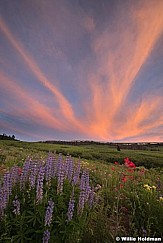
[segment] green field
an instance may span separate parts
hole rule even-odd
[[[82,169],[89,171],[90,184],[95,193],[95,200],[94,207],[90,210],[86,204],[82,215],[77,215],[77,203],[79,199],[79,188],[75,186],[75,208],[72,220],[68,225],[66,222],[66,214],[69,200],[73,186],[66,179],[64,183],[63,192],[59,195],[56,190],[57,186],[57,178],[52,178],[50,185],[48,187],[44,178],[44,186],[43,203],[35,206],[36,188],[32,190],[27,183],[25,191],[20,191],[20,186],[14,187],[5,212],[5,216],[2,221],[2,227],[0,230],[0,242],[8,243],[11,242],[34,242],[41,243],[44,231],[47,229],[51,232],[51,237],[49,243],[112,243],[116,242],[116,237],[130,236],[135,237],[163,237],[163,170],[163,148],[159,147],[159,151],[143,150],[131,150],[121,149],[121,151],[117,151],[116,147],[110,147],[107,145],[82,145],[76,146],[53,144],[0,140],[0,171],[1,179],[15,164],[22,169],[28,155],[38,163],[46,163],[49,152],[54,153],[58,161],[59,153],[62,153],[63,164],[65,164],[66,155],[70,154],[73,158],[75,168],[77,168],[78,158],[80,157],[81,166],[80,179],[81,182]],[[52,223],[50,227],[45,227],[44,222],[45,212],[48,202],[51,197],[54,201],[55,205]],[[20,201],[21,209],[21,214],[15,217],[13,210],[13,201],[15,197]],[[136,168],[129,168],[123,163],[126,157],[136,164]],[[94,190],[98,185],[100,185],[100,190]]]
[[[128,157],[138,166],[144,166],[147,168],[153,168],[163,167],[163,147],[159,147],[159,151],[133,150],[121,149],[121,151],[117,151],[116,147],[111,147],[107,145],[84,145],[76,146],[68,145],[50,144],[42,143],[26,142],[14,141],[0,140],[0,163],[4,165],[6,161],[9,166],[11,166],[15,163],[21,165],[25,158],[30,154],[38,154],[38,152],[40,156],[45,156],[50,151],[56,151],[56,154],[61,153],[64,155],[70,154],[74,157],[96,162],[99,161],[105,163],[112,163],[116,161],[123,164],[123,158]]]

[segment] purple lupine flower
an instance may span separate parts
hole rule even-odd
[[[11,177],[11,181],[12,185],[15,185],[18,181],[19,183],[20,177],[20,168],[17,166],[13,166],[11,169],[11,173],[10,171]]]
[[[56,173],[57,177],[59,177],[61,172],[62,166],[62,155],[60,152],[57,162],[57,172]]]
[[[12,185],[11,176],[10,172],[6,172],[4,175],[3,180],[3,185],[7,194],[7,198],[9,198],[9,194],[10,196],[12,192]]]
[[[69,166],[70,160],[70,156],[68,155],[66,156],[65,165],[65,180],[68,176]]]
[[[80,183],[80,187],[79,185],[80,189],[81,190],[85,190],[86,178],[86,172],[84,169],[83,172],[81,176]]]
[[[89,182],[89,174],[88,169],[85,173],[85,190],[86,196],[85,194],[86,198],[85,197],[86,201],[88,200],[90,191],[91,191],[91,188]]]
[[[0,213],[1,217],[3,217],[5,208],[6,208],[10,194],[11,194],[12,190],[11,176],[9,172],[6,172],[3,177],[3,183],[0,190]]]
[[[80,192],[78,206],[78,214],[82,214],[84,208],[85,202],[85,192],[86,191],[82,190]]]
[[[8,199],[7,201],[7,195],[4,189],[4,187],[1,187],[0,190],[0,217],[1,219],[4,215],[4,210],[6,207],[7,203]]]
[[[62,193],[63,189],[63,186],[65,174],[65,164],[62,162],[60,162],[61,166],[59,167],[60,169],[58,172],[58,176],[57,189],[57,193]]]
[[[50,226],[52,220],[52,216],[54,207],[54,203],[51,199],[49,202],[48,200],[48,206],[46,211],[45,220],[45,226],[48,226],[46,225]]]
[[[21,189],[25,187],[25,183],[27,182],[28,178],[29,171],[30,169],[30,165],[31,159],[28,157],[23,166],[23,167],[20,180],[20,187]]]
[[[68,218],[67,222],[68,220],[68,222],[72,220],[74,209],[74,202],[75,204],[74,195],[74,187],[70,198],[68,209],[67,216]]]
[[[92,208],[94,204],[95,193],[93,189],[89,192],[88,204],[90,208]]]
[[[13,199],[14,210],[12,211],[16,214],[14,215],[20,215],[20,203],[18,199],[17,198],[16,196],[14,201]]]
[[[29,182],[30,188],[34,188],[36,183],[36,179],[38,172],[39,169],[37,161],[32,161],[31,164],[30,169]]]
[[[52,169],[52,163],[53,163],[51,155],[49,153],[49,156],[48,156],[45,168],[45,174],[46,182],[50,183],[49,182],[51,181],[52,175],[52,171],[53,167]]]
[[[52,177],[55,177],[57,173],[57,160],[54,154],[52,157]]]
[[[73,178],[72,184],[75,185],[78,183],[80,172],[81,164],[80,163],[80,159],[79,157],[78,164],[77,168],[74,173]]]
[[[50,233],[47,229],[46,231],[44,231],[43,239],[43,243],[48,243],[50,238]]]
[[[45,168],[42,166],[40,166],[40,169],[38,175],[37,181],[36,196],[36,202],[39,203],[42,201],[43,195],[43,184],[44,178]]]
[[[83,170],[83,172],[81,176],[80,183],[80,190],[81,190],[80,192],[78,206],[78,213],[82,213],[84,208],[85,203],[87,202],[89,197],[89,193],[91,192],[91,188],[89,184],[89,172],[87,170]]]
[[[69,162],[68,175],[67,176],[69,181],[73,180],[72,179],[73,172],[74,166],[73,160],[72,159],[70,155]]]

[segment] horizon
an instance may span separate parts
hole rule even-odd
[[[141,141],[133,142],[132,141],[128,142],[129,141],[124,142],[120,141],[122,142],[116,141],[107,141],[103,140],[105,141],[100,140],[82,139],[84,140],[79,139],[65,140],[58,140],[54,139],[48,140],[36,140],[32,141],[28,140],[21,140],[18,138],[16,137],[13,133],[12,135],[8,134],[8,135],[4,133],[2,134],[0,134],[1,137],[4,134],[8,137],[10,136],[11,138],[12,136],[13,135],[15,136],[15,139],[14,140],[22,142],[69,142],[67,143],[72,142],[88,142],[103,143],[108,143],[117,144],[115,143],[120,144],[118,143],[127,144],[132,144],[136,143],[140,144],[147,143],[154,144],[158,144],[159,142],[159,144],[163,143],[163,141],[158,142],[154,141],[145,141],[139,142]]]
[[[1,43],[0,50],[1,54],[0,83],[0,133],[14,134],[17,139],[28,141],[51,140],[59,140],[63,141],[82,140],[122,143],[163,142],[163,136],[163,16],[163,0],[157,0],[157,4],[153,1],[140,0],[136,1],[102,0],[95,0],[81,1],[69,0],[55,1],[51,0],[29,1],[7,1],[0,2],[0,39]]]

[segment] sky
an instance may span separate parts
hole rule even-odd
[[[28,141],[53,140],[90,140],[112,142],[163,142],[163,4],[163,0],[55,0],[0,0],[0,134],[15,135],[17,139]]]

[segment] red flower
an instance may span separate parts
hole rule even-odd
[[[111,170],[115,170],[114,166],[113,168],[112,166]]]
[[[124,161],[125,161],[125,165],[130,168],[134,168],[135,169],[136,168],[135,164],[131,161],[130,162],[129,158],[125,158]]]
[[[125,178],[124,176],[122,179],[123,182],[126,182],[127,180],[126,176]]]
[[[119,163],[115,161],[114,163],[115,165],[119,165]]]
[[[132,169],[128,169],[128,173],[129,172],[133,173],[135,171]]]

